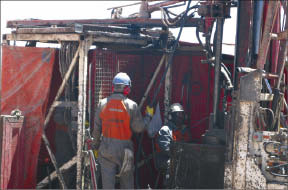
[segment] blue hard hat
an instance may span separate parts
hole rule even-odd
[[[125,73],[121,72],[117,74],[116,75],[113,80],[112,83],[115,85],[121,84],[129,86],[131,86],[131,82],[130,77]]]

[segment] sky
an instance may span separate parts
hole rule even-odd
[[[6,28],[6,24],[8,20],[12,20],[37,19],[49,20],[84,19],[105,19],[110,18],[111,10],[107,10],[107,8],[124,5],[131,4],[140,1],[6,1],[1,0],[1,41],[2,39],[2,34],[9,33],[11,32],[11,29]],[[225,20],[224,28],[223,41],[223,53],[230,54],[234,54],[234,45],[224,45],[227,44],[235,44],[236,26],[236,18],[237,12],[235,8],[231,8],[231,18]],[[180,40],[182,41],[198,43],[196,37],[195,28],[184,28]],[[126,17],[131,14],[139,11],[139,5],[135,5],[129,7],[123,8],[122,16]],[[171,9],[174,13],[179,13],[185,10],[186,5],[176,8]],[[152,13],[152,18],[160,18],[160,11]],[[178,33],[178,29],[171,29],[172,32],[176,37]],[[194,1],[191,3],[195,3],[198,1]]]

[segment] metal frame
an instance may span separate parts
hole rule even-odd
[[[50,21],[52,20],[10,21],[7,22],[7,27],[13,28],[17,29],[10,34],[3,35],[3,42],[7,44],[7,41],[30,41],[54,43],[60,43],[63,41],[79,42],[79,46],[77,51],[59,89],[45,120],[44,127],[45,128],[50,119],[55,107],[59,106],[59,102],[58,100],[64,89],[66,83],[70,76],[72,71],[76,64],[77,59],[79,56],[79,82],[78,109],[78,119],[77,123],[78,127],[77,138],[77,152],[76,161],[77,165],[76,188],[79,189],[83,189],[82,179],[83,177],[82,169],[83,167],[82,163],[86,113],[86,93],[88,65],[88,52],[92,43],[111,45],[122,45],[129,47],[146,46],[154,40],[159,38],[160,35],[155,33],[150,36],[134,35],[135,29],[128,28],[132,25],[137,28],[146,27],[165,27],[160,19],[144,19],[138,18],[136,19],[119,19],[77,20],[60,20]],[[62,169],[57,168],[57,163],[54,155],[51,150],[48,140],[44,132],[42,136],[56,171],[56,175],[58,178],[63,189],[67,189],[62,173]],[[165,94],[166,110],[171,97],[171,88],[169,88],[171,81],[170,75],[168,74],[165,80]],[[190,18],[185,24],[186,27],[191,27],[203,24],[203,19]],[[105,26],[105,25],[122,26],[129,27],[126,28]],[[184,51],[191,51],[189,48],[186,50],[184,47]],[[167,56],[163,56],[163,63],[166,57]],[[110,33],[104,32],[102,31],[109,31]],[[171,72],[170,68],[168,73]],[[42,181],[39,185],[41,186]]]

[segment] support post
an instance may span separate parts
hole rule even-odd
[[[78,97],[78,119],[77,124],[78,122],[77,141],[77,168],[76,185],[76,189],[83,189],[82,178],[83,175],[82,170],[82,161],[84,138],[86,114],[86,99],[87,83],[88,61],[88,53],[91,43],[92,45],[92,40],[90,39],[83,39],[85,40],[81,40],[79,46],[80,46],[79,59],[79,77],[78,82],[79,86]]]
[[[156,77],[158,74],[162,65],[163,65],[164,61],[165,60],[167,60],[167,58],[165,59],[165,57],[167,57],[164,53],[156,69],[150,82],[144,94],[144,95],[141,100],[139,105],[139,109],[141,109],[146,99],[149,92],[150,92],[151,88],[153,85],[155,81]]]
[[[165,77],[165,84],[164,101],[164,119],[165,117],[164,122],[167,123],[168,121],[168,114],[171,101],[171,91],[172,87],[171,89],[172,83],[172,73],[171,69],[172,71],[171,65],[173,64],[170,64],[169,69],[168,67],[167,73]],[[168,64],[168,60],[169,56],[166,56],[165,63],[165,68],[166,68]]]

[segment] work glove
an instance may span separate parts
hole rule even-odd
[[[128,172],[129,172],[133,171],[134,167],[134,156],[133,151],[127,148],[125,149],[124,150],[124,157],[122,166],[120,172],[117,176],[119,176],[119,177],[126,174]]]
[[[154,108],[149,106],[146,106],[146,114],[151,117],[153,117],[154,113]]]
[[[93,150],[94,155],[97,160],[98,157],[98,150]]]

